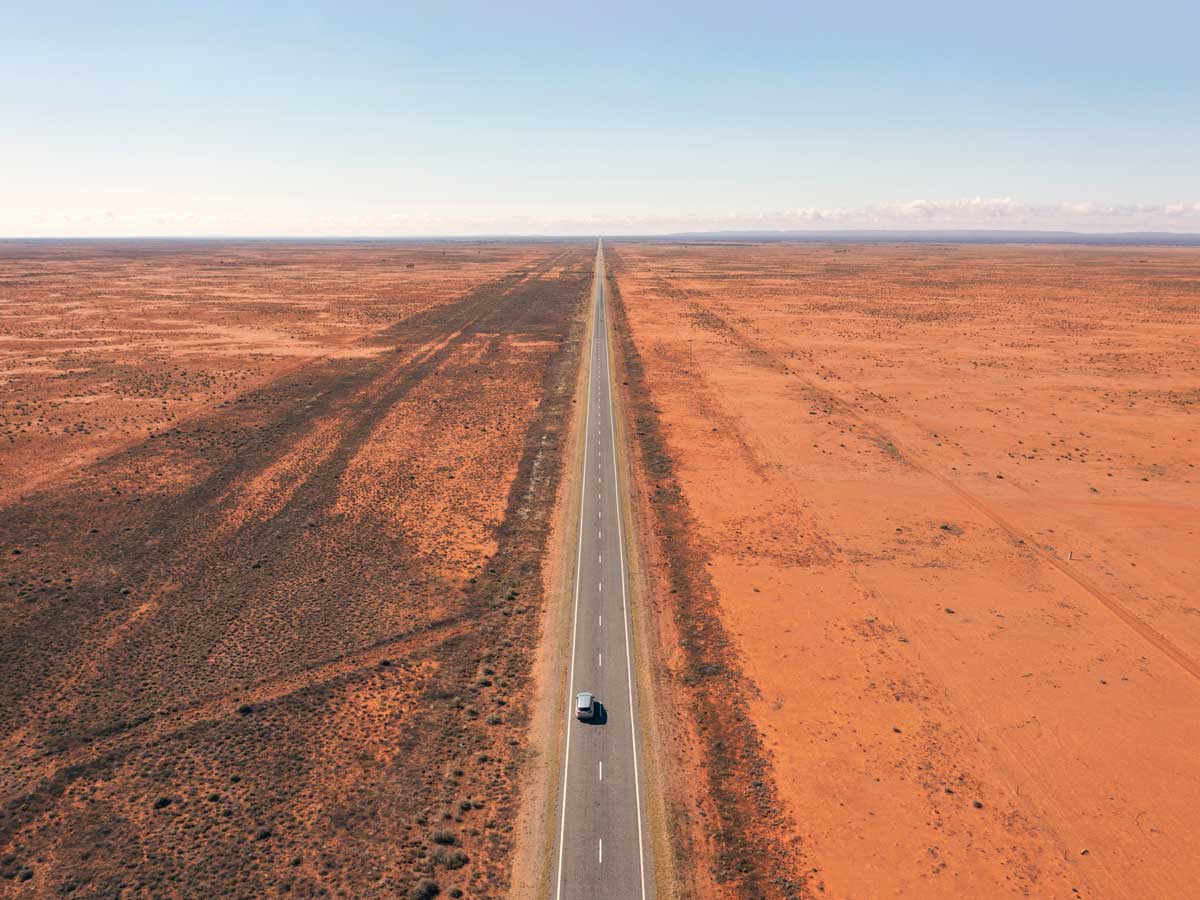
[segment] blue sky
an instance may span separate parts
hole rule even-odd
[[[1200,3],[851,3],[631,4],[467,3],[453,4],[169,4],[0,4],[0,235],[621,233],[707,228],[1000,227],[1200,230]]]

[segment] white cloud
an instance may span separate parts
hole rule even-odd
[[[1179,202],[1168,204],[1108,204],[1091,201],[1034,204],[1007,197],[973,197],[946,199],[917,199],[855,207],[797,206],[776,211],[657,214],[593,214],[560,217],[549,213],[495,212],[474,215],[457,210],[406,209],[388,204],[349,215],[320,210],[303,217],[251,212],[244,209],[122,209],[114,212],[111,208],[37,210],[21,215],[0,206],[0,236],[20,237],[37,236],[223,235],[232,236],[388,236],[657,234],[696,231],[742,230],[979,229],[1057,230],[1092,232],[1152,231],[1200,232],[1200,202]]]
[[[1153,204],[1103,204],[1092,202],[1072,202],[1049,205],[1030,204],[1008,197],[976,197],[945,200],[922,199],[852,208],[801,207],[766,215],[713,217],[687,216],[676,230],[778,229],[787,230],[924,229],[974,229],[1075,230],[1087,232],[1154,231],[1200,231],[1200,203]]]

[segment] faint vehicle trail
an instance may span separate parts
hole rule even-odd
[[[402,671],[413,671],[429,663],[425,656],[414,656],[462,635],[477,619],[473,616],[460,615],[407,634],[383,641],[370,648],[341,658],[318,663],[310,667],[263,680],[245,689],[206,699],[183,708],[123,723],[78,745],[42,753],[39,759],[53,759],[53,766],[25,784],[21,792],[6,799],[9,806],[21,804],[28,792],[41,792],[45,785],[67,779],[104,758],[112,759],[128,751],[175,735],[205,723],[229,718],[234,711],[234,704],[258,705],[280,700],[292,694],[328,684],[346,676],[380,666],[384,661]],[[403,653],[405,657],[392,660],[391,655]]]
[[[337,419],[335,438],[312,465],[299,470],[296,485],[279,508],[263,521],[247,521],[223,540],[249,546],[262,541],[265,534],[280,527],[286,516],[302,519],[321,504],[317,498],[333,483],[379,424],[384,413],[435,370],[464,338],[495,312],[497,292],[504,298],[531,276],[545,273],[567,254],[561,252],[531,268],[531,273],[511,272],[482,285],[451,304],[419,314],[367,340],[390,346],[418,321],[424,323],[432,314],[435,333],[425,337],[404,353],[376,367],[369,363],[345,382],[335,382],[312,397],[306,415],[294,424],[297,434],[270,444],[261,456],[241,459],[242,466],[223,466],[191,489],[181,501],[159,516],[149,530],[167,536],[160,560],[139,577],[144,583],[165,586],[198,580],[184,575],[213,568],[213,561],[196,548],[210,545],[228,511],[238,506],[247,485],[287,455],[298,439],[316,430],[322,408]],[[167,590],[158,589],[122,619],[105,625],[110,631],[101,648],[103,655],[95,655],[76,671],[63,677],[52,702],[65,708],[81,683],[99,677],[109,657],[121,650],[131,629],[158,609]],[[93,464],[95,468],[153,448],[145,442]],[[457,312],[448,329],[435,317],[447,309]],[[294,378],[290,373],[257,390],[263,393]],[[101,731],[123,730],[124,722],[113,722]],[[178,422],[174,430],[179,430],[205,417]],[[321,409],[311,409],[319,400]]]
[[[1034,538],[1012,523],[991,505],[973,494],[952,479],[935,470],[897,442],[886,430],[850,403],[800,373],[786,359],[736,328],[704,305],[694,300],[687,300],[695,311],[736,341],[761,364],[762,357],[766,357],[846,416],[871,431],[876,439],[891,446],[907,464],[940,483],[1014,539],[1022,542],[1025,547],[1107,608],[1137,634],[1164,654],[1195,679],[1200,680],[1200,662],[1185,652],[1163,634],[1142,620],[1122,602],[1058,558],[1043,549]]]

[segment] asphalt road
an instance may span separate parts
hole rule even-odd
[[[594,324],[587,395],[586,438],[583,465],[570,667],[566,733],[553,896],[558,900],[641,900],[654,896],[649,841],[645,826],[645,794],[642,783],[632,631],[616,451],[601,243],[597,246]],[[603,708],[596,722],[579,721],[574,718],[575,695],[585,690],[594,694]]]

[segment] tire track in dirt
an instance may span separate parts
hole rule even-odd
[[[75,778],[89,771],[102,761],[111,763],[133,750],[174,737],[204,724],[230,718],[231,710],[278,702],[301,692],[325,686],[380,665],[395,666],[402,671],[408,671],[440,643],[460,636],[471,623],[466,615],[430,625],[418,634],[401,635],[378,643],[370,649],[340,659],[323,662],[277,678],[268,678],[235,693],[218,696],[182,709],[123,723],[104,733],[97,733],[78,745],[62,751],[48,753],[55,766],[47,773],[39,775],[39,785],[27,785],[5,803],[10,818],[35,797],[59,790]],[[397,653],[405,653],[404,662],[393,662],[391,657]],[[0,828],[0,841],[7,836]]]
[[[300,405],[296,389],[308,386],[297,372],[250,395],[260,402],[247,404],[251,419],[263,405],[281,410],[276,421],[240,427],[220,413],[175,428],[163,438],[123,451],[91,468],[102,478],[135,467],[159,453],[174,434],[257,431],[258,441],[249,454],[233,454],[209,476],[140,523],[135,508],[124,511],[118,541],[95,554],[125,562],[118,589],[149,596],[129,614],[135,623],[151,616],[176,585],[215,584],[205,608],[208,627],[217,619],[231,622],[239,613],[243,597],[254,587],[246,584],[246,560],[254,558],[271,534],[302,531],[322,507],[324,498],[388,410],[418,386],[491,316],[503,316],[522,286],[556,266],[566,255],[565,251],[545,260],[530,273],[517,271],[487,284],[448,307],[425,311],[389,329],[390,335],[375,339],[411,359],[358,361]],[[339,421],[334,449],[312,470],[298,473],[301,482],[287,503],[267,521],[250,523],[219,543],[211,541],[227,508],[238,498],[234,486],[252,481],[311,431],[317,418]],[[12,523],[14,533],[36,534],[39,530],[32,521],[46,516],[59,519],[55,532],[84,530],[70,527],[71,505],[52,491],[26,501]],[[91,657],[61,686],[53,705],[59,705],[79,686],[81,678],[95,677],[113,666]],[[120,640],[107,649],[110,656],[123,647],[135,670],[140,659],[150,655]],[[129,554],[130,544],[148,546],[147,568],[139,554]],[[9,636],[17,648],[29,645],[29,633]],[[100,724],[101,733],[124,727],[120,721]],[[118,633],[124,626],[105,622],[104,627]]]
[[[189,581],[216,580],[239,585],[245,574],[227,568],[253,555],[271,530],[304,528],[302,518],[321,508],[321,497],[338,479],[385,412],[427,378],[486,317],[504,309],[520,286],[528,283],[532,274],[518,270],[479,288],[449,307],[426,311],[389,329],[391,340],[379,339],[399,352],[409,349],[410,362],[360,361],[347,373],[336,377],[302,405],[302,415],[295,415],[297,387],[305,387],[295,373],[251,394],[282,410],[276,420],[249,428],[264,436],[248,455],[233,454],[208,477],[139,523],[134,509],[122,511],[119,539],[94,555],[134,562],[120,576],[121,585],[174,585]],[[287,453],[319,417],[339,420],[338,438],[333,450],[316,469],[300,473],[302,485],[274,517],[242,529],[227,542],[210,543],[225,506],[237,495],[232,486],[250,481]],[[37,535],[39,513],[58,520],[51,533],[68,531],[72,508],[53,491],[26,500],[10,521],[14,534]],[[134,466],[163,450],[161,439],[127,449],[92,467],[102,478]],[[239,429],[219,413],[176,427],[173,432],[221,433]],[[89,658],[86,667],[65,683],[55,699],[59,703],[79,684],[79,675],[100,672],[102,661]],[[151,589],[149,599],[138,604],[128,616],[134,621],[145,619],[162,600],[163,592]],[[531,272],[536,277],[550,270],[568,254],[563,251],[544,261]],[[130,544],[151,546],[150,566],[142,569],[140,555],[129,553]],[[11,644],[19,648],[28,645],[29,633],[7,634]],[[126,727],[119,721],[104,724],[101,734]],[[226,590],[230,602],[241,603],[242,592]],[[210,619],[219,611],[210,603],[205,613]],[[15,537],[3,543],[22,544]]]

